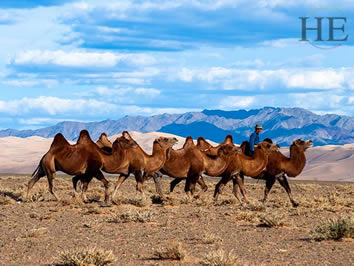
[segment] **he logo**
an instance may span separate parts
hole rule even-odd
[[[301,20],[301,27],[302,37],[300,41],[306,41],[313,45],[314,47],[322,49],[330,49],[338,47],[343,44],[338,42],[343,42],[348,40],[348,35],[343,36],[337,36],[339,35],[338,31],[345,33],[345,23],[347,22],[347,18],[343,16],[320,16],[314,17],[317,27],[308,27],[307,23],[313,13],[320,10],[326,9],[334,9],[325,7],[327,8],[322,7],[315,10],[311,12],[308,16],[304,17],[299,17]],[[317,32],[316,36],[318,37],[314,40],[309,40],[307,35],[307,31],[315,31]],[[327,28],[323,27],[324,22],[328,24],[328,33],[327,35],[328,39],[324,39],[323,33]],[[326,46],[319,46],[320,43],[326,44]],[[335,9],[334,10],[339,11]]]

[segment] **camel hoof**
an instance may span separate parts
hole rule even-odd
[[[110,202],[104,202],[102,203],[103,202],[99,203],[99,206],[102,207],[112,207],[112,203]]]
[[[120,200],[116,201],[112,199],[111,203],[112,201],[112,204],[119,206],[117,205],[120,205],[120,201],[118,201]]]
[[[293,207],[296,208],[299,206],[299,203],[298,203],[294,201],[295,202],[292,202]]]

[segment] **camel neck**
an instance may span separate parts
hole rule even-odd
[[[163,149],[160,144],[154,142],[153,147],[152,155],[148,155],[147,162],[147,167],[146,167],[148,172],[153,172],[157,171],[161,168],[162,168],[167,158],[166,153],[167,153],[167,149]]]
[[[292,145],[290,147],[290,162],[292,167],[289,167],[287,171],[288,176],[296,176],[299,174],[300,174],[304,167],[306,162],[306,158],[304,152],[304,151],[299,150],[298,146]]]

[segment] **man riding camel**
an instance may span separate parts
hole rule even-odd
[[[262,129],[263,129],[261,124],[257,124],[256,123],[255,130],[251,135],[249,139],[250,149],[250,155],[253,155],[255,146],[256,145],[260,142],[259,139],[259,135],[262,131]]]

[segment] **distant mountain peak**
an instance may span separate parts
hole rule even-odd
[[[89,123],[70,121],[64,121],[52,126],[34,130],[24,130],[8,129],[0,131],[0,137],[12,136],[23,137],[36,136],[47,137],[51,137],[60,132],[69,140],[74,140],[79,134],[80,130],[87,129],[90,133],[93,139],[98,138],[101,133],[105,132],[109,135],[119,134],[124,130],[133,131],[148,132],[157,131],[175,134],[185,137],[191,134],[195,139],[199,136],[203,136],[208,139],[215,141],[223,140],[226,135],[230,134],[234,136],[236,143],[249,138],[249,135],[254,129],[255,124],[260,123],[264,126],[264,131],[261,135],[261,139],[268,137],[272,138],[276,143],[283,145],[290,145],[294,139],[301,138],[312,139],[316,145],[337,144],[345,144],[354,142],[354,118],[352,117],[331,114],[319,115],[302,108],[287,108],[271,107],[267,106],[260,109],[242,110],[233,110],[229,111],[221,110],[210,110],[206,109],[200,112],[189,112],[181,114],[164,114],[149,116],[125,116],[120,119],[116,120],[107,119],[99,122],[89,122]]]

